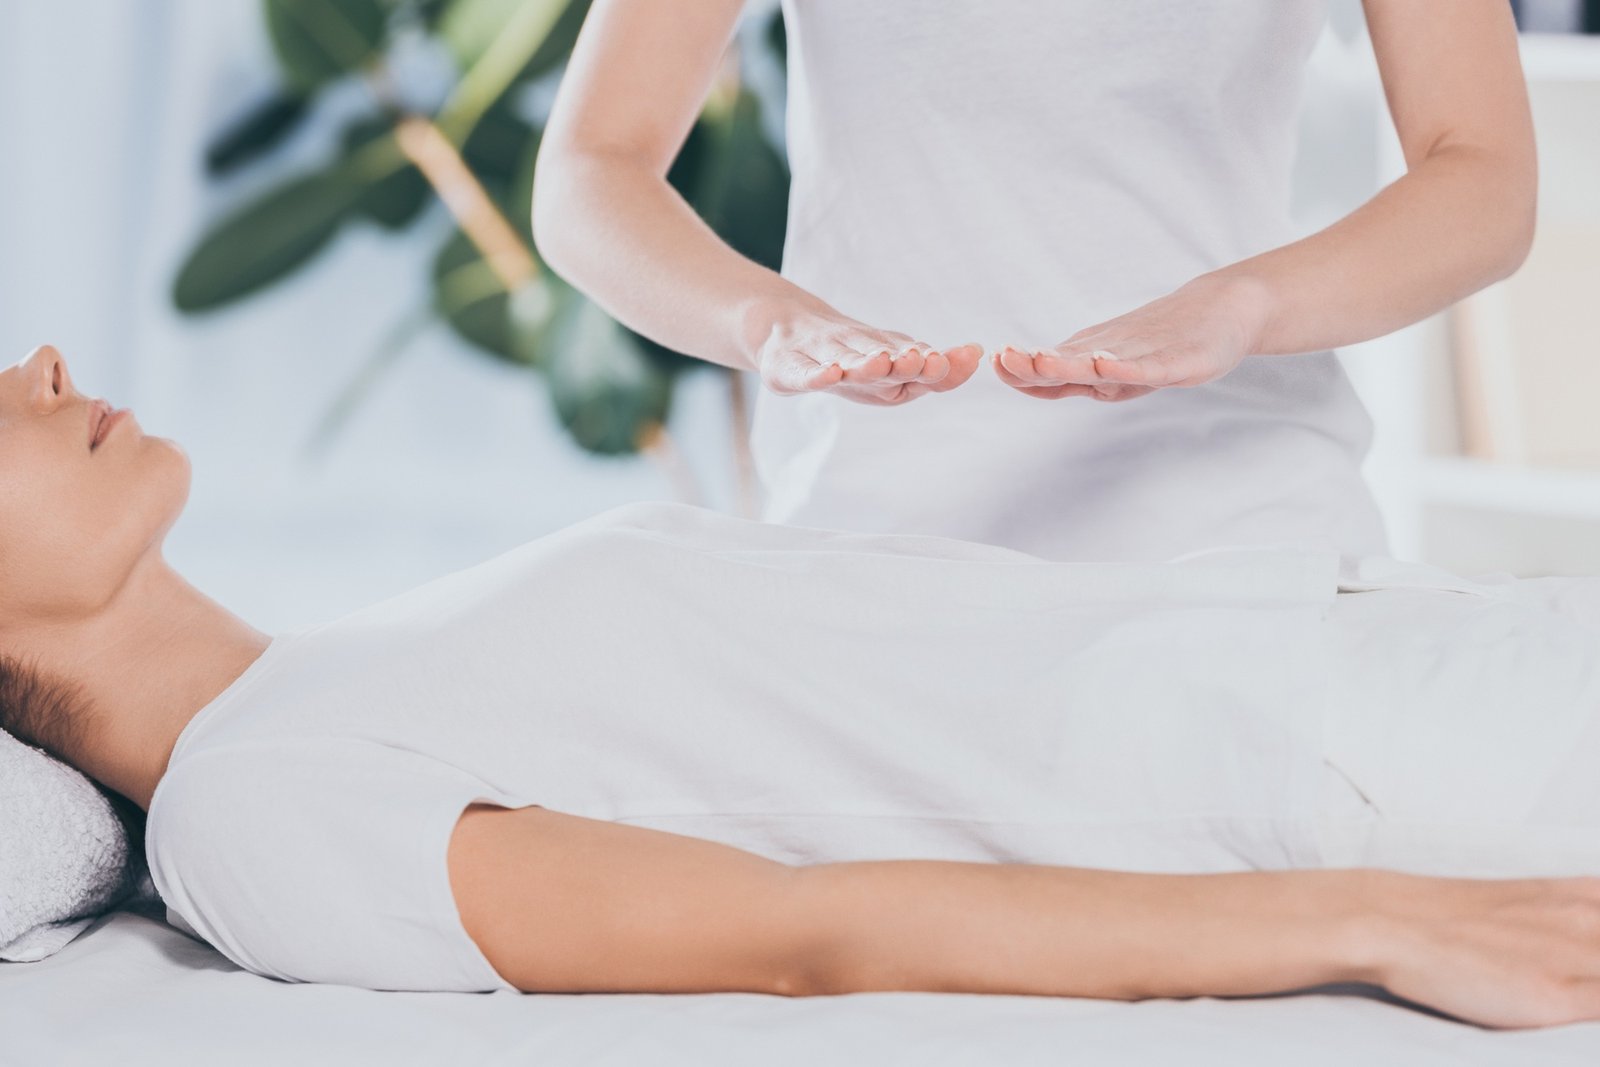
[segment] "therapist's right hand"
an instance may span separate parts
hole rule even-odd
[[[776,318],[752,359],[765,387],[780,395],[828,391],[864,404],[897,405],[931,392],[945,392],[962,384],[972,376],[984,355],[981,346],[973,343],[941,351],[902,333],[877,329],[829,309],[805,311]]]

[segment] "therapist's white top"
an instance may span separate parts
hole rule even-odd
[[[445,846],[461,810],[474,800],[555,810],[717,840],[786,862],[911,858],[1047,863],[1172,872],[1357,864],[1376,846],[1402,865],[1436,861],[1432,824],[1411,822],[1376,840],[1371,808],[1325,757],[1337,749],[1355,783],[1401,817],[1419,821],[1492,797],[1452,824],[1461,868],[1490,854],[1507,862],[1572,862],[1570,852],[1513,853],[1483,826],[1490,817],[1521,818],[1600,700],[1595,640],[1557,632],[1548,609],[1510,605],[1469,628],[1462,613],[1492,600],[1445,590],[1411,603],[1404,641],[1383,642],[1386,611],[1365,612],[1337,647],[1324,638],[1339,579],[1337,557],[1317,550],[1204,552],[1175,563],[1065,563],[953,540],[780,528],[665,502],[618,508],[414,591],[320,626],[278,636],[259,660],[185,726],[151,802],[145,847],[153,880],[172,915],[246,969],[282,978],[392,989],[508,989],[462,929],[448,882]],[[1600,774],[1573,774],[1587,823],[1576,847],[1600,851]],[[1490,723],[1453,748],[1453,721]],[[1471,702],[1467,708],[1427,697],[1435,691]]]
[[[1168,293],[1197,275],[1293,240],[1288,194],[1306,59],[1325,21],[1325,0],[784,0],[790,46],[788,140],[793,177],[783,274],[853,317],[939,345],[1044,346]],[[1053,559],[1140,561],[1221,545],[1300,542],[1360,555],[1386,552],[1380,516],[1359,471],[1372,425],[1333,352],[1251,358],[1222,380],[1110,405],[1080,397],[1046,402],[1006,388],[986,365],[962,388],[887,409],[826,394],[783,398],[763,390],[755,407],[752,445],[770,520],[869,531],[929,533],[1001,544]]]

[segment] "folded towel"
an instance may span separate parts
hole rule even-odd
[[[141,850],[130,847],[129,830],[104,792],[87,776],[39,749],[0,731],[0,961],[32,962],[54,954],[89,927],[95,918],[115,907],[156,897]]]

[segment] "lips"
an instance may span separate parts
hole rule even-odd
[[[89,417],[90,451],[94,451],[102,442],[109,431],[113,417],[118,413],[111,405],[102,399],[97,399],[91,403]]]

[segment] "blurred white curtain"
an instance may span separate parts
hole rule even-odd
[[[554,427],[545,393],[526,371],[497,364],[434,327],[389,371],[322,464],[305,463],[301,448],[327,404],[391,324],[428,299],[427,264],[451,226],[441,208],[400,238],[357,223],[294,279],[232,309],[195,319],[176,315],[167,296],[178,264],[207,221],[258,189],[323,158],[344,119],[366,107],[359,83],[329,101],[328,114],[295,136],[275,161],[219,183],[203,174],[203,150],[215,133],[274,85],[274,72],[257,0],[4,0],[0,9],[0,355],[9,363],[40,342],[63,350],[82,389],[134,408],[147,431],[173,437],[188,448],[196,471],[189,512],[169,539],[169,556],[199,584],[264,628],[292,625],[358,606],[620,502],[673,496],[672,485],[649,460],[591,460]],[[716,478],[726,467],[727,427],[720,382],[708,374],[689,376],[674,421],[691,461],[706,473],[710,504],[724,505]]]

